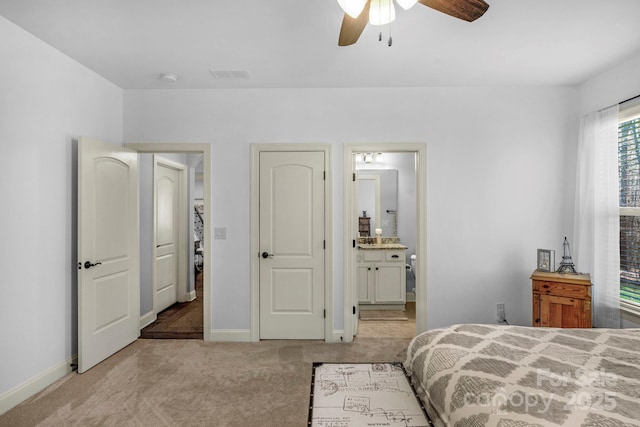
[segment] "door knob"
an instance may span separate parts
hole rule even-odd
[[[101,265],[101,262],[94,263],[96,264],[89,262],[91,261],[86,261],[84,264],[84,268],[87,269],[88,269],[95,266],[100,265]]]
[[[274,255],[273,254],[269,254],[269,253],[265,251],[266,252],[262,252],[261,256],[266,259],[267,258],[273,258]]]

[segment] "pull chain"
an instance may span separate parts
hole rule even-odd
[[[378,1],[379,13],[380,18],[382,13],[381,11],[382,5],[382,0]],[[381,27],[379,34],[378,41],[380,42],[382,39],[382,29]]]
[[[390,48],[392,45],[391,26],[392,10],[393,4],[393,0],[390,0],[389,11],[389,21],[388,28],[389,32],[388,45]]]

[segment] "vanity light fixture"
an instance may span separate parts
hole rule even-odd
[[[383,154],[380,152],[376,153],[372,153],[368,152],[370,153],[358,153],[356,156],[356,161],[359,162],[363,162],[367,164],[371,163],[376,162],[376,163],[383,162]]]

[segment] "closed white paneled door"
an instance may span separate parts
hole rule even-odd
[[[137,339],[139,335],[139,250],[138,185],[137,153],[120,147],[81,137],[78,146],[78,309],[78,371],[82,373]]]
[[[325,233],[325,223],[324,152],[260,152],[260,255],[260,286],[260,339],[324,339],[325,251],[324,247]]]

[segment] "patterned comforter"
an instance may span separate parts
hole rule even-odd
[[[415,337],[408,346],[405,367],[411,376],[413,384],[435,426],[486,426],[509,427],[534,426],[598,426],[615,427],[640,426],[640,329],[565,329],[473,324],[466,324],[428,331]]]

